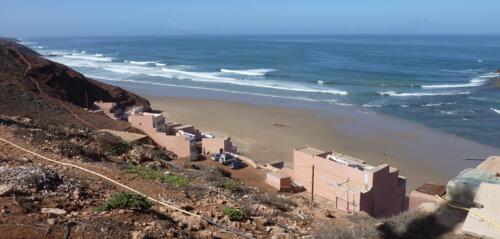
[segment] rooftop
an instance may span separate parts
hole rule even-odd
[[[416,191],[427,194],[431,195],[435,195],[442,196],[446,193],[446,186],[444,185],[430,183],[426,183],[416,189]]]
[[[311,146],[307,146],[300,148],[296,148],[295,150],[302,152],[306,154],[312,155],[316,155],[320,154],[325,153],[324,151],[310,147]]]
[[[500,172],[500,156],[492,156],[486,159],[486,160],[476,167],[476,168],[484,171],[489,172],[493,174],[499,174]]]

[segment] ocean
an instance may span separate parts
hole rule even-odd
[[[446,132],[500,148],[500,74],[496,72],[500,67],[500,36],[380,36],[358,35],[354,36],[168,36],[33,38],[22,39],[21,43],[35,50],[49,59],[69,66],[90,77],[109,83],[130,82],[157,89],[164,87],[179,87],[218,92],[229,92],[239,97],[252,96],[286,99],[304,102],[314,102],[380,113],[415,122]]]

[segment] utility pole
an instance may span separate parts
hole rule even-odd
[[[311,188],[311,207],[313,207],[314,203],[314,175],[315,167],[313,163],[312,168],[312,173]]]
[[[85,97],[86,107],[89,111],[88,98],[88,93],[89,92],[85,91]]]

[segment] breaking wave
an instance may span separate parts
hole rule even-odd
[[[492,108],[490,108],[490,110],[498,114],[500,114],[500,109]]]
[[[220,69],[220,72],[225,73],[242,75],[249,76],[265,76],[267,73],[275,71],[275,69],[256,69],[240,70],[224,69]]]
[[[476,87],[481,86],[487,83],[489,79],[475,78],[466,83],[452,84],[443,84],[427,85],[423,85],[420,87],[430,89],[449,88],[457,88]]]
[[[416,92],[404,93],[400,93],[393,91],[386,91],[384,92],[378,92],[381,96],[385,96],[404,97],[413,97],[432,96],[442,96],[459,95],[463,95],[470,94],[470,92],[466,91],[462,91],[458,92],[454,91],[440,92]]]

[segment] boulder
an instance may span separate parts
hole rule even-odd
[[[65,215],[67,213],[64,209],[54,208],[43,208],[42,207],[41,212],[47,214],[62,215]]]
[[[12,184],[2,184],[4,185],[0,185],[0,196],[3,196],[8,195],[13,191],[14,187],[14,185]]]

